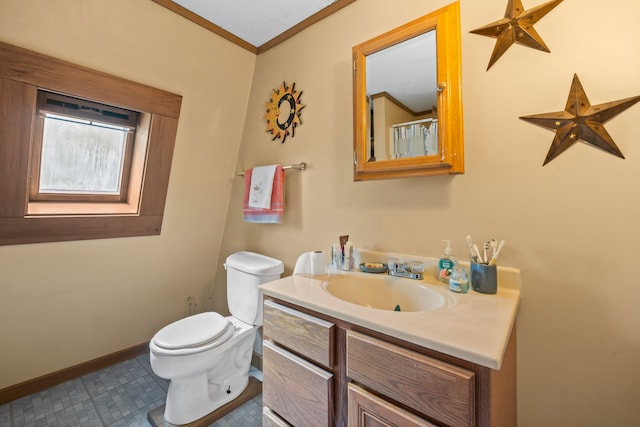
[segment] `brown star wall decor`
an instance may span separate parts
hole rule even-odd
[[[592,106],[587,97],[578,76],[574,74],[573,81],[564,111],[519,117],[521,119],[557,132],[544,162],[543,166],[548,163],[578,141],[581,140],[614,155],[624,159],[624,156],[604,127],[605,123],[640,100],[640,96],[633,97]]]
[[[533,26],[537,22],[544,16],[559,4],[563,0],[553,0],[525,11],[521,0],[509,0],[507,6],[504,18],[480,28],[471,31],[471,33],[498,38],[492,54],[487,70],[501,57],[512,44],[516,43],[547,52],[551,52]]]

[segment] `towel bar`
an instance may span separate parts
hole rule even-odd
[[[299,171],[305,171],[307,167],[307,163],[306,162],[302,162],[298,164],[286,165],[282,166],[283,171],[284,170],[291,169],[301,170]],[[240,171],[235,173],[236,176],[244,176],[245,172],[246,171]]]

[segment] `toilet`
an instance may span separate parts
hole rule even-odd
[[[232,254],[227,258],[224,265],[227,272],[227,300],[231,315],[226,317],[214,312],[205,312],[184,318],[168,325],[158,331],[150,341],[150,362],[153,372],[160,377],[170,380],[165,405],[164,418],[169,423],[178,425],[190,423],[208,414],[237,397],[248,385],[251,360],[257,330],[262,324],[262,299],[258,288],[260,284],[279,279],[284,270],[283,262],[260,254],[245,251]]]

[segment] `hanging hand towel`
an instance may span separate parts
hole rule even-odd
[[[252,207],[250,203],[250,199],[253,186],[253,174],[259,167],[247,170],[244,177],[245,181],[245,189],[243,209],[244,217],[245,222],[262,223],[281,223],[283,218],[284,198],[284,179],[285,175],[281,165],[274,165],[273,182],[270,193],[268,208]]]
[[[260,166],[252,169],[251,178],[251,184],[249,196],[249,207],[256,208],[267,209],[271,208],[271,196],[273,188],[275,171],[277,165],[271,165],[267,166]]]

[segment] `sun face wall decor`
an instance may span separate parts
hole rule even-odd
[[[274,89],[270,101],[266,102],[267,112],[263,118],[267,120],[267,126],[266,131],[273,135],[272,141],[282,137],[281,143],[285,142],[287,136],[294,137],[294,134],[296,126],[302,124],[301,117],[301,110],[306,106],[300,103],[300,98],[303,92],[295,92],[295,82],[289,88],[284,81],[279,89]]]

